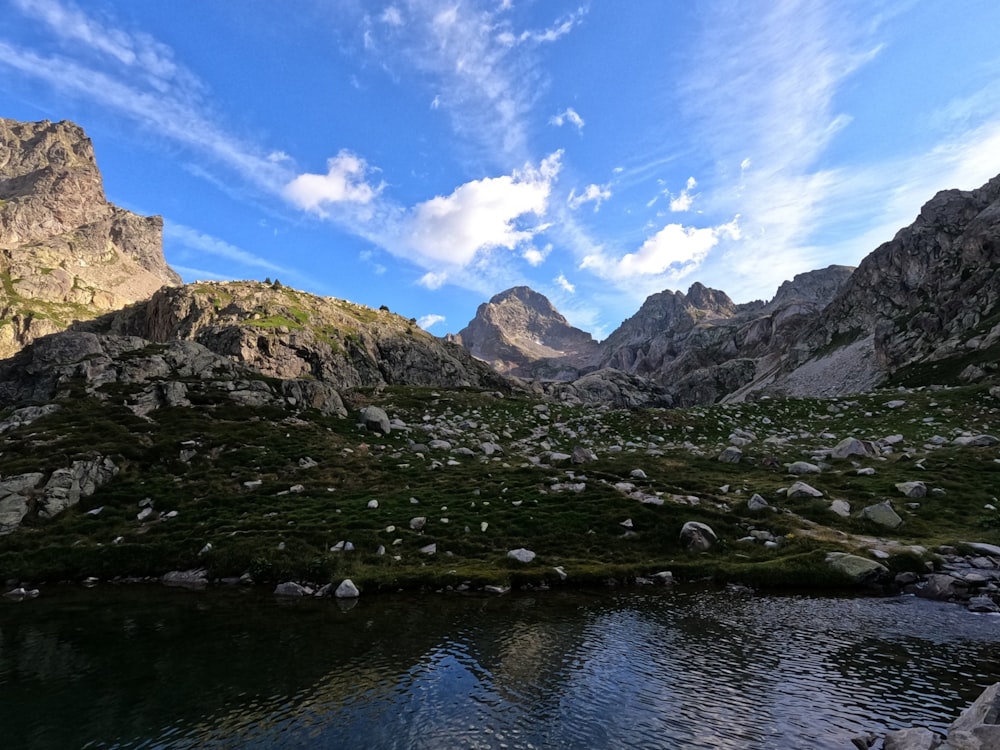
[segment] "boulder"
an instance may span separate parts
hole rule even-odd
[[[964,598],[968,590],[968,586],[964,581],[947,574],[930,574],[925,577],[924,585],[917,590],[917,595],[925,598],[945,601],[957,598]]]
[[[954,439],[953,443],[958,446],[979,447],[991,447],[1000,444],[1000,439],[994,436],[985,434],[971,436],[960,436]]]
[[[888,576],[889,572],[888,568],[877,561],[847,553],[837,552],[829,552],[826,557],[826,562],[831,569],[846,576],[854,583],[867,584],[875,582]]]
[[[387,414],[383,409],[373,406],[368,406],[360,411],[360,419],[361,423],[367,430],[387,435],[391,433],[391,424]]]
[[[926,485],[922,482],[918,481],[910,481],[895,484],[895,486],[898,491],[905,496],[911,498],[918,498],[925,497],[927,493]]]
[[[848,501],[841,499],[834,499],[830,505],[830,510],[841,517],[849,517],[851,512],[851,507]]]
[[[718,538],[715,532],[707,525],[703,523],[695,521],[689,521],[684,524],[680,533],[680,542],[682,547],[686,550],[694,552],[704,552],[709,550],[715,546],[718,542]]]
[[[997,750],[1000,746],[1000,683],[994,683],[983,692],[970,707],[965,710],[949,727],[946,748],[950,750]]]
[[[598,457],[592,449],[579,446],[574,449],[571,458],[571,462],[578,464],[586,463],[596,461]]]
[[[334,593],[335,598],[340,599],[357,599],[360,595],[360,591],[351,579],[344,579],[337,588]]]
[[[729,446],[719,454],[718,459],[720,462],[729,463],[738,463],[741,461],[743,453],[739,447],[733,446]]]
[[[273,593],[277,596],[294,597],[302,597],[311,593],[307,588],[295,582],[290,581],[278,583]]]
[[[764,510],[770,507],[766,500],[760,495],[755,493],[747,500],[747,506],[750,511],[757,511]]]
[[[939,747],[943,739],[940,735],[926,728],[915,727],[895,731],[888,734],[884,739],[883,750],[934,750]]]
[[[170,571],[162,576],[161,581],[164,585],[177,587],[199,589],[208,586],[207,570],[203,569],[193,569],[182,571]]]
[[[853,437],[848,437],[841,441],[832,449],[830,454],[831,458],[842,459],[852,456],[868,456],[872,453],[863,441]]]
[[[531,562],[535,559],[536,555],[533,551],[523,548],[520,548],[508,551],[507,558],[518,562],[527,564]]]
[[[866,507],[861,511],[861,517],[874,523],[889,529],[895,529],[902,525],[903,521],[901,517],[894,511],[889,501],[885,501]]]
[[[820,473],[821,470],[819,466],[805,461],[797,461],[787,466],[788,473],[798,475],[812,473]]]
[[[822,497],[823,493],[804,482],[796,481],[787,491],[787,497],[791,498]]]

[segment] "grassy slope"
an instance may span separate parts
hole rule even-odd
[[[56,580],[86,576],[155,575],[174,569],[205,567],[216,577],[250,572],[258,582],[293,578],[321,582],[349,576],[367,590],[432,585],[557,581],[553,566],[563,565],[573,582],[587,582],[671,570],[677,575],[777,585],[838,585],[822,563],[826,550],[871,546],[858,537],[898,540],[891,567],[921,567],[922,561],[901,545],[1000,539],[1000,514],[983,506],[995,504],[1000,470],[997,448],[921,448],[933,434],[952,438],[956,430],[997,433],[998,400],[981,387],[939,391],[889,392],[833,401],[786,400],[670,411],[607,412],[553,405],[543,417],[532,402],[476,392],[402,388],[355,394],[355,407],[374,402],[412,426],[438,424],[438,435],[476,450],[484,431],[497,435],[505,455],[465,457],[434,450],[421,459],[406,446],[409,439],[425,444],[432,436],[416,429],[383,437],[359,430],[352,421],[225,405],[162,409],[144,421],[122,407],[81,398],[69,401],[61,412],[0,437],[0,475],[67,466],[73,459],[110,454],[123,470],[114,481],[52,521],[35,521],[0,540],[0,579]],[[787,500],[778,492],[794,479],[768,463],[800,460],[848,435],[875,439],[901,433],[912,456],[839,462],[804,479],[827,494],[823,500]],[[890,498],[906,523],[892,533],[856,518],[842,519],[827,509],[833,497],[848,499],[854,509]],[[723,540],[718,550],[700,556],[679,549],[679,528],[688,519],[709,523]],[[543,439],[557,452],[590,445],[600,460],[584,465],[537,466],[526,458]],[[714,460],[734,428],[752,429],[758,436],[738,466]],[[909,510],[894,483],[916,479],[941,489]],[[778,551],[737,542],[751,528],[767,529],[786,541]],[[662,506],[639,503],[612,487],[623,480],[666,499]],[[176,518],[138,523],[139,501],[149,496],[160,513],[177,510]],[[757,491],[781,511],[750,513],[744,501]],[[522,546],[539,554],[530,566],[507,560],[505,552]],[[586,482],[582,492],[552,490],[556,482]],[[183,441],[197,440],[197,456],[182,462]],[[356,545],[352,554],[328,551],[341,539]],[[428,518],[422,533],[408,527],[414,515]],[[632,518],[636,536],[625,539],[622,522]],[[875,476],[858,477],[856,467],[874,466]],[[436,542],[437,555],[421,555],[419,548]],[[298,460],[308,456],[319,466],[301,469]],[[697,506],[675,501],[672,496],[699,498]],[[465,421],[459,438],[442,434]],[[906,405],[892,410],[884,405],[898,396]],[[763,443],[768,436],[785,437],[785,445]],[[632,469],[643,469],[647,479],[630,479]],[[84,512],[100,505],[105,509],[95,517]],[[243,482],[260,479],[260,487],[248,489]],[[547,436],[527,439],[547,426]]]

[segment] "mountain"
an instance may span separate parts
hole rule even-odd
[[[80,127],[68,121],[24,123],[0,118],[0,321],[0,357],[9,356],[40,335],[63,329],[75,320],[87,319],[149,296],[161,286],[181,283],[180,277],[166,265],[162,253],[162,218],[142,217],[107,202],[91,142]]]
[[[597,351],[597,343],[590,334],[571,326],[563,315],[559,313],[546,297],[525,286],[519,286],[501,292],[479,307],[475,316],[466,327],[459,332],[458,339],[475,357],[489,363],[499,372],[522,376],[531,376],[539,374],[532,367],[543,360],[548,371],[557,373],[568,371],[572,373],[586,365]]]

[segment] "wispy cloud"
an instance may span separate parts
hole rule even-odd
[[[401,24],[386,23],[384,12],[379,19],[366,18],[364,24],[365,50],[381,64],[390,68],[414,69],[429,77],[433,108],[446,112],[456,133],[468,144],[476,144],[492,158],[503,157],[502,162],[520,163],[531,157],[528,134],[528,121],[539,91],[547,85],[532,47],[554,42],[572,31],[587,13],[582,7],[558,19],[547,29],[519,30],[513,25],[511,5],[476,0],[460,3],[449,0],[407,0],[392,6],[394,19],[398,14]]]
[[[171,49],[146,34],[113,27],[95,20],[73,3],[54,0],[16,0],[15,5],[22,13],[43,23],[72,55],[39,53],[0,41],[0,66],[6,66],[68,95],[78,97],[112,110],[151,130],[159,137],[170,139],[198,153],[205,154],[218,164],[237,173],[242,181],[274,194],[293,176],[284,161],[272,159],[273,150],[261,149],[234,136],[216,122],[206,101],[204,88],[195,75],[176,62]]]
[[[562,112],[552,116],[549,120],[549,124],[557,127],[561,127],[567,123],[577,128],[577,130],[582,132],[585,123],[583,119],[571,106]]]
[[[695,196],[691,193],[697,185],[697,183],[694,177],[689,177],[683,190],[678,195],[671,195],[669,207],[671,212],[685,212],[690,210],[692,206]]]
[[[595,212],[599,210],[602,202],[613,196],[609,185],[600,186],[595,184],[589,184],[580,194],[576,193],[575,188],[571,190],[570,194],[567,199],[567,205],[574,210],[587,203],[593,203]]]
[[[272,262],[218,238],[181,224],[165,221],[164,226],[164,237],[167,242],[197,253],[210,255],[230,261],[246,268],[258,269],[271,273],[279,273],[288,277],[301,277],[298,273],[292,269]]]
[[[565,291],[571,294],[575,293],[576,289],[575,285],[568,280],[565,275],[561,273],[554,280],[559,287]]]

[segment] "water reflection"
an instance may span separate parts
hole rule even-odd
[[[722,591],[547,594],[485,598],[396,596],[364,599],[348,613],[327,602],[280,602],[256,592],[194,592],[130,589],[63,592],[20,605],[0,605],[0,724],[4,747],[44,750],[51,748],[339,748],[362,744],[370,748],[761,748],[784,747],[843,748],[857,732],[916,724],[942,727],[987,684],[1000,679],[1000,618],[972,615],[958,607],[910,599],[828,599],[743,595]]]

